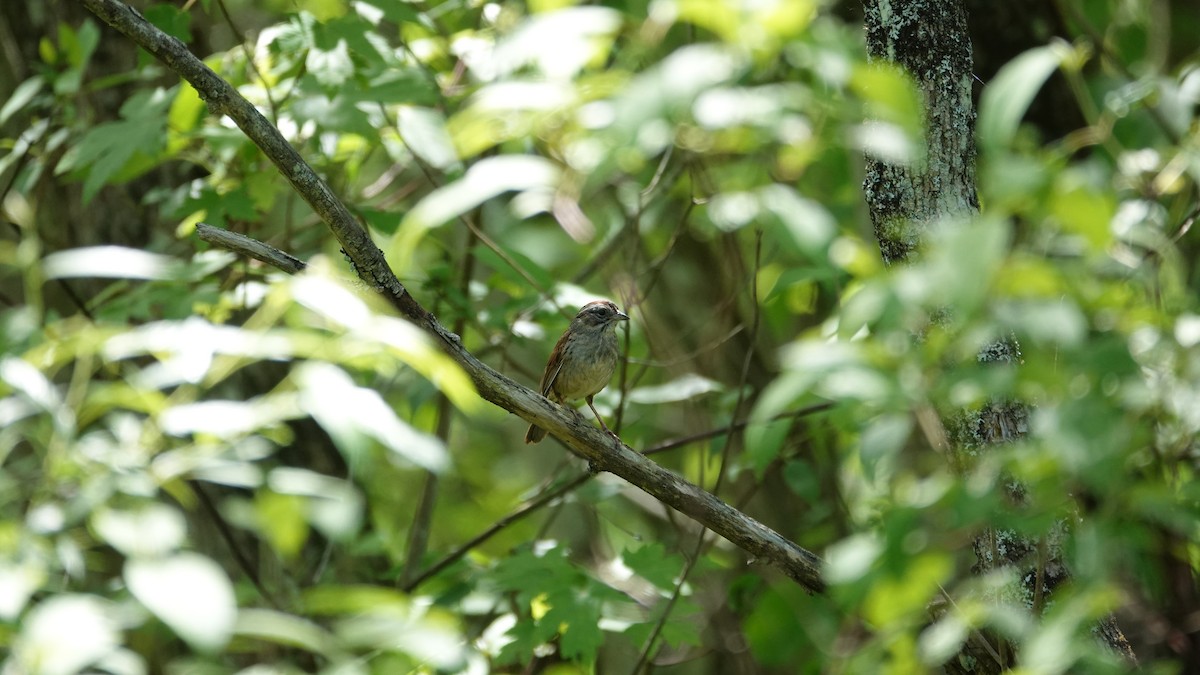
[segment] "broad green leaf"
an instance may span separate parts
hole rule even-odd
[[[778,184],[763,188],[759,196],[763,208],[777,216],[790,237],[803,252],[816,255],[828,246],[836,231],[836,222],[826,208],[818,202],[801,196],[793,188]]]
[[[167,3],[160,2],[151,5],[143,10],[143,15],[152,23],[164,32],[186,43],[190,43],[192,39],[190,27],[191,15],[177,6]]]
[[[1064,60],[1066,47],[1059,44],[1051,44],[1026,51],[1004,66],[983,91],[980,99],[977,135],[983,150],[990,152],[998,151],[1010,143],[1027,109],[1044,83]]]
[[[901,579],[883,575],[878,579],[874,579],[864,604],[864,611],[867,618],[879,625],[892,625],[906,617],[913,616],[925,611],[932,599],[938,594],[940,586],[952,571],[953,567],[950,556],[943,552],[927,552],[912,558],[904,567]]]
[[[359,14],[373,23],[378,23],[378,18],[372,19],[377,16],[398,24],[409,22],[422,23],[429,23],[428,15],[418,12],[414,6],[404,0],[357,0],[352,4]]]
[[[126,563],[124,577],[131,593],[145,606],[193,647],[206,651],[217,651],[227,643],[233,631],[237,608],[231,584],[223,570],[209,558],[191,552],[182,552],[167,558],[130,560]]]
[[[910,75],[900,67],[887,62],[877,62],[858,66],[850,78],[850,88],[866,102],[866,113],[869,118],[893,124],[911,139],[921,139],[924,127],[924,106],[919,92]]]
[[[407,321],[376,312],[363,298],[336,281],[319,275],[322,270],[311,267],[309,272],[291,279],[291,288],[295,301],[348,331],[348,338],[367,340],[372,345],[381,349],[435,384],[463,412],[474,412],[482,403],[467,375],[445,354],[436,348],[426,334]]]
[[[86,205],[100,188],[117,178],[117,174],[138,156],[155,158],[165,145],[166,114],[174,98],[162,88],[151,91],[138,91],[120,109],[121,121],[98,124],[90,130],[79,143],[70,150],[56,168],[56,173],[61,174],[80,169],[87,169],[83,195]],[[144,171],[152,168],[148,165],[140,168]],[[128,179],[134,176],[123,176],[119,178]]]
[[[912,431],[913,422],[911,416],[904,414],[889,414],[876,417],[863,431],[860,441],[860,457],[865,475],[870,480],[874,480],[877,465],[894,457],[907,442]]]
[[[337,620],[335,632],[346,644],[357,648],[398,652],[409,655],[416,661],[429,664],[441,670],[451,670],[461,666],[464,658],[464,641],[461,632],[450,617],[440,612],[428,612],[423,608],[411,607],[406,611],[377,607],[370,611]]]
[[[249,520],[257,529],[265,540],[285,559],[292,559],[299,553],[308,539],[310,530],[307,518],[308,512],[306,499],[297,495],[283,494],[269,490],[261,490],[256,493],[253,505],[253,511]]]
[[[177,152],[183,149],[190,141],[189,133],[195,129],[202,119],[205,106],[197,91],[188,82],[181,82],[168,113],[168,152]]]
[[[366,114],[360,109],[358,100],[344,91],[340,91],[332,96],[321,92],[312,92],[295,101],[291,108],[298,121],[313,121],[323,129],[338,132],[353,132],[368,138],[377,136],[377,131]]]
[[[649,581],[662,590],[672,590],[684,567],[684,562],[678,554],[668,554],[661,543],[651,543],[639,547],[632,551],[627,551],[621,556],[624,563],[637,574]]]

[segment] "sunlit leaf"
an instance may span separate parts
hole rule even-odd
[[[21,613],[29,599],[38,591],[47,580],[45,570],[31,561],[21,563],[11,562],[0,563],[0,620],[13,621]]]
[[[293,398],[270,396],[248,401],[205,401],[172,407],[163,412],[159,421],[163,429],[167,433],[179,436],[198,433],[211,434],[224,438],[234,438],[301,415],[301,409]]]
[[[452,140],[446,131],[443,117],[431,109],[404,106],[397,112],[397,125],[402,138],[413,153],[437,169],[444,170],[457,164],[458,158]]]
[[[126,563],[124,576],[131,593],[144,605],[182,638],[197,648],[209,651],[222,648],[232,635],[237,609],[232,587],[223,570],[209,558],[191,552],[182,552],[167,558],[134,559]]]
[[[427,231],[467,212],[487,200],[509,191],[552,188],[558,180],[559,170],[552,162],[539,157],[518,155],[488,158],[475,163],[460,180],[433,191],[424,198],[403,219],[388,256],[399,275],[412,263],[416,247]]]
[[[94,596],[64,594],[49,598],[32,609],[24,619],[12,650],[12,656],[22,671],[47,675],[71,675],[84,669],[113,651],[119,645],[120,635],[117,621],[111,605]]]
[[[571,77],[590,62],[604,55],[609,41],[606,37],[616,29],[620,20],[619,14],[611,8],[600,6],[570,7],[537,15],[522,23],[518,29],[501,41],[492,53],[479,55],[486,58],[472,64],[483,78],[489,80],[497,76],[512,73],[527,64],[534,64],[543,73],[552,79]]]
[[[883,546],[873,535],[859,534],[847,538],[830,547],[825,553],[825,564],[822,576],[828,582],[834,584],[855,582],[865,575],[883,551]]]
[[[239,636],[256,638],[287,646],[295,647],[319,654],[335,655],[339,652],[336,639],[319,625],[303,618],[272,610],[247,608],[239,611],[234,628],[234,633]]]
[[[361,524],[364,506],[362,497],[352,484],[346,481],[299,468],[279,467],[272,470],[267,477],[267,484],[275,493],[305,497],[307,501],[307,516],[314,526],[327,538],[340,541],[345,540],[356,534]]]
[[[448,465],[448,458],[441,442],[434,437],[421,433],[402,421],[376,390],[357,386],[343,371],[329,364],[305,363],[296,371],[295,376],[300,387],[300,404],[327,432],[350,458],[361,456],[364,442],[372,439],[392,451],[398,457],[433,471],[443,470]]]
[[[0,109],[0,126],[4,125],[10,117],[22,110],[41,90],[45,82],[42,77],[33,77],[19,84]]]
[[[922,658],[928,665],[935,666],[941,665],[957,653],[967,638],[970,629],[959,617],[952,613],[948,613],[942,619],[921,633],[920,646]]]
[[[721,385],[714,381],[693,373],[689,373],[669,382],[659,385],[638,388],[630,391],[626,398],[632,402],[649,405],[688,400],[704,394],[722,390]]]
[[[92,526],[104,541],[128,556],[147,556],[162,555],[172,552],[182,544],[186,536],[186,522],[178,511],[162,504],[151,504],[136,510],[105,509],[92,516]]]
[[[136,249],[113,246],[99,246],[55,252],[45,257],[43,264],[44,273],[48,279],[92,277],[107,278],[159,279],[171,278],[180,264],[172,258]]]

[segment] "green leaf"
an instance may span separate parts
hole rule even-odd
[[[374,138],[379,134],[366,114],[358,105],[359,101],[345,92],[341,92],[330,97],[324,93],[314,92],[297,99],[292,105],[292,110],[299,122],[310,121],[315,122],[321,129],[342,132],[352,132],[367,138]]]
[[[259,490],[255,495],[251,517],[251,521],[267,542],[285,559],[290,559],[298,554],[308,539],[310,532],[307,519],[307,501],[302,497],[290,494],[282,494],[269,490]]]
[[[133,95],[120,109],[121,121],[104,123],[93,127],[76,146],[71,149],[56,168],[56,173],[61,174],[78,169],[88,168],[83,193],[85,204],[89,202],[100,188],[112,180],[117,172],[131,163],[137,155],[156,157],[165,145],[166,113],[173,99],[164,89],[157,89],[152,92],[141,91]],[[151,166],[145,166],[141,171],[148,170]],[[121,176],[126,180],[134,176]]]
[[[45,84],[45,80],[39,76],[35,76],[28,79],[20,84],[13,92],[0,110],[0,126],[4,125],[10,117],[19,112],[41,91]]]
[[[1066,49],[1063,45],[1051,44],[1026,51],[1004,66],[983,91],[980,100],[977,133],[982,149],[989,153],[997,151],[1010,143],[1027,109],[1044,83],[1063,61]]]
[[[186,43],[192,41],[192,35],[190,30],[191,14],[170,3],[161,2],[152,5],[142,10],[144,17],[164,32]]]
[[[759,596],[743,622],[743,629],[747,641],[756,660],[764,664],[781,666],[793,662],[798,653],[804,646],[804,642],[798,637],[804,634],[803,628],[797,620],[796,611],[781,595],[772,589]]]
[[[411,22],[425,24],[429,22],[425,14],[417,12],[412,4],[404,0],[361,0],[355,5],[367,5],[377,8],[381,11],[384,18],[395,23],[400,24]]]
[[[370,79],[361,93],[356,96],[356,100],[383,103],[422,105],[436,105],[440,99],[437,91],[429,80],[414,70],[396,67],[388,69]]]
[[[29,559],[20,563],[12,562],[0,562],[0,620],[14,623],[24,609],[29,599],[43,587],[47,580],[46,570],[39,564]]]
[[[531,16],[497,45],[489,60],[472,65],[481,69],[481,77],[486,80],[516,72],[528,65],[533,65],[550,79],[569,80],[588,64],[602,56],[611,40],[611,35],[620,25],[621,15],[609,7],[595,6],[581,6]]]
[[[886,61],[860,65],[853,73],[849,82],[851,89],[866,102],[866,115],[874,120],[889,122],[914,139],[919,139],[923,133],[924,119],[924,108],[919,91],[908,72]]]
[[[920,651],[923,661],[929,666],[940,666],[958,653],[970,633],[970,628],[956,612],[946,612],[938,622],[923,631],[920,638]]]
[[[329,49],[322,49],[314,46],[308,53],[306,61],[306,68],[322,86],[332,89],[342,86],[344,82],[354,74],[354,65],[350,56],[349,47],[345,40],[339,40]]]
[[[912,431],[912,417],[905,414],[887,414],[875,418],[863,431],[860,441],[860,459],[863,465],[864,474],[872,481],[875,477],[875,471],[879,463],[894,457],[907,442]]]
[[[223,647],[231,636],[238,613],[232,586],[223,570],[211,559],[195,553],[184,552],[164,559],[135,559],[126,563],[124,577],[127,585],[134,597],[192,646],[205,651],[214,651]]]
[[[599,626],[601,615],[599,602],[595,598],[563,597],[559,596],[551,599],[552,607],[541,620],[548,625],[557,626],[561,635],[560,646],[562,654],[565,658],[590,663],[594,662],[599,648],[603,643],[603,633]]]
[[[632,551],[627,551],[622,555],[622,559],[635,573],[649,581],[659,588],[664,590],[673,588],[679,575],[682,571],[684,562],[679,554],[668,554],[661,543],[652,543],[640,547]]]

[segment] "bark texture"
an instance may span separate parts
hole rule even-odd
[[[884,260],[889,264],[906,260],[919,245],[929,225],[939,220],[972,214],[978,210],[975,182],[974,110],[971,102],[972,58],[965,10],[960,0],[864,0],[868,58],[872,60],[899,64],[913,77],[925,106],[925,155],[908,164],[890,163],[868,156],[864,192]]]

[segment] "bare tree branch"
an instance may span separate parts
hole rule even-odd
[[[285,252],[250,237],[212,226],[205,223],[199,223],[195,228],[200,239],[239,254],[253,258],[290,274],[295,274],[304,270],[308,264]]]
[[[275,165],[333,232],[361,278],[384,295],[400,314],[430,334],[451,358],[464,369],[484,399],[546,430],[591,464],[593,470],[610,472],[630,482],[663,503],[692,518],[762,561],[769,563],[813,593],[823,591],[819,558],[733,507],[605,434],[571,411],[557,405],[489,367],[464,348],[459,337],[448,330],[407,291],[388,266],[380,250],[339,199],[270,122],[238,92],[188,51],[183,43],[157,29],[132,8],[116,0],[78,0],[81,4],[190,82],[213,113],[229,116]]]

